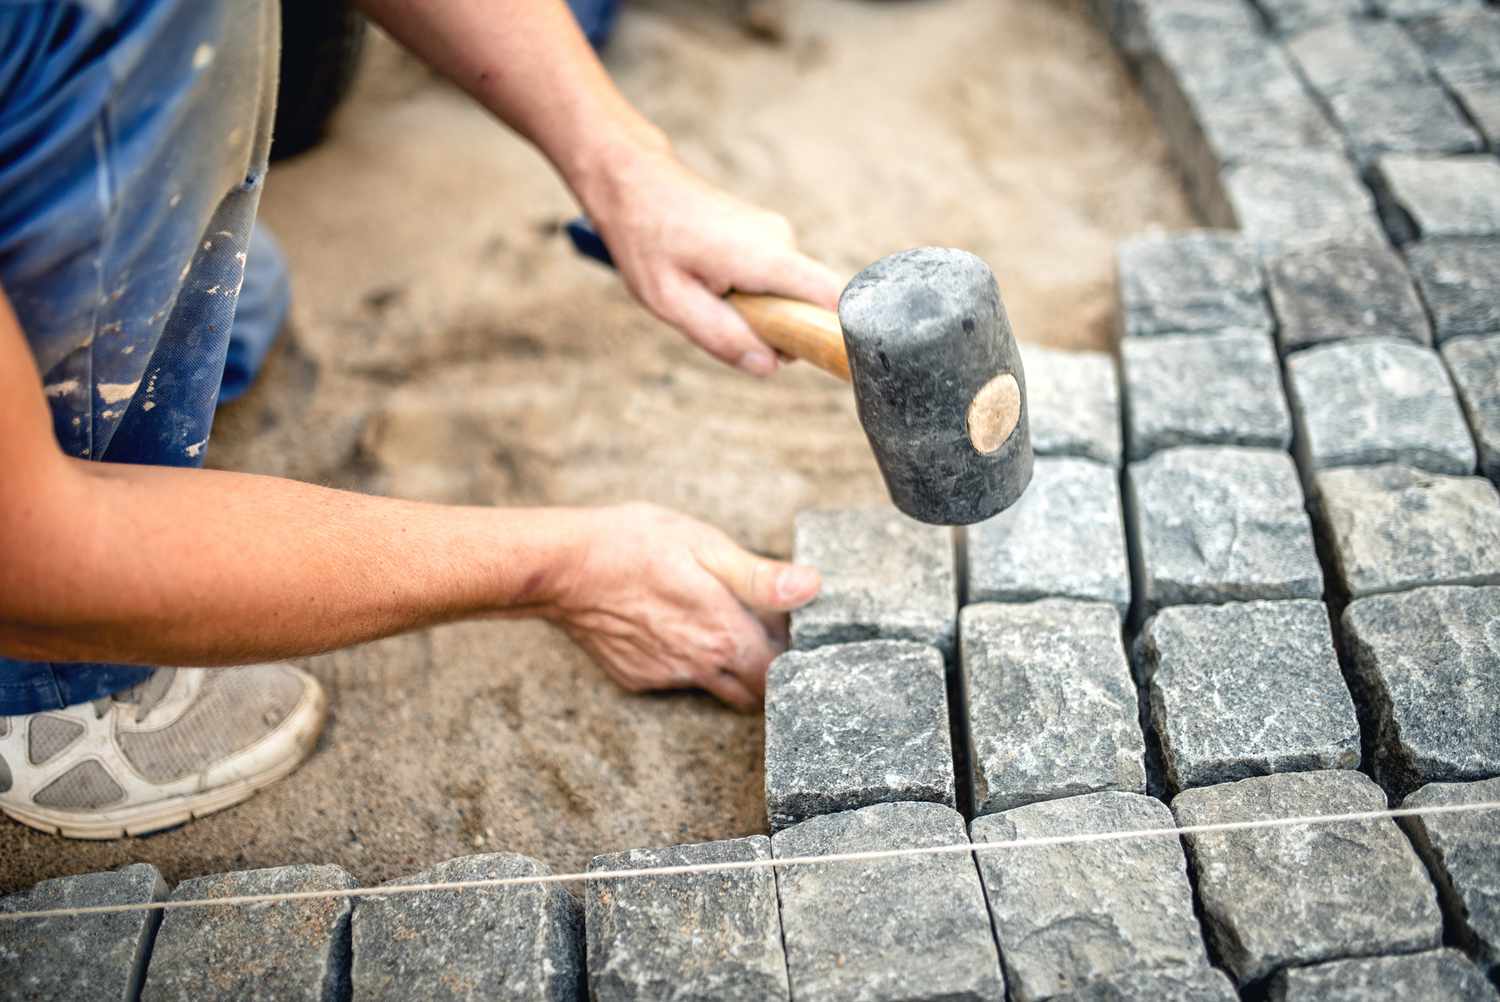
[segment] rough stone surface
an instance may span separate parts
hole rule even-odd
[[[948,528],[921,524],[885,506],[858,509],[800,511],[795,518],[794,560],[820,568],[824,584],[817,600],[790,614],[791,644],[797,648],[875,639],[909,640],[936,646],[948,656],[954,649],[957,608],[956,568],[952,533]]]
[[[784,653],[773,662],[767,679],[765,773],[767,812],[773,830],[816,816],[887,802],[924,801],[955,805],[954,774],[943,659],[934,648],[909,642],[871,641]]]
[[[1144,745],[1138,722],[1137,696],[1122,646],[1120,624],[1108,605],[1050,600],[1026,605],[969,605],[961,615],[961,668],[967,694],[974,814],[983,815],[1037,801],[1107,790],[1145,792]]]
[[[1069,456],[1090,459],[1116,466],[1121,463],[1122,445],[1118,383],[1114,358],[1102,352],[1074,352],[1023,343],[1023,360],[1027,377],[1028,409],[1033,447],[1037,456]]]
[[[590,880],[586,887],[585,904],[590,998],[596,1002],[644,1002],[648,1000],[748,1002],[789,998],[774,873],[768,868],[642,878]],[[764,860],[771,858],[770,841],[764,835],[701,844],[637,850],[594,857],[590,872]]]
[[[1378,218],[1374,199],[1342,154],[1314,151],[1301,153],[1281,153],[1227,168],[1223,175],[1225,206],[1209,215],[1215,224],[1240,228],[1251,242],[1267,253],[1291,247],[1331,242],[1384,244],[1386,238]]]
[[[977,857],[1005,965],[1012,999],[1021,1002],[1048,999],[1098,979],[1137,969],[1207,966],[1207,958],[1197,922],[1181,844],[1176,840],[1149,838],[978,852]],[[1154,798],[1131,793],[1105,792],[1029,805],[973,821],[972,841],[984,842],[1173,827],[1171,810]]]
[[[869,1002],[927,999],[986,1002],[1004,997],[1005,988],[978,872],[970,855],[938,854],[853,863],[821,863],[782,868],[777,876],[788,969],[794,998],[863,1000]],[[884,804],[810,820],[772,835],[773,854],[778,858],[957,844],[967,839],[962,817],[954,810],[934,803]]]
[[[966,562],[969,601],[1026,601],[1053,596],[1109,602],[1124,616],[1129,608],[1131,593],[1119,484],[1115,468],[1084,459],[1038,459],[1031,488],[1014,507],[967,530]]]
[[[1377,820],[1189,834],[1184,835],[1208,934],[1217,954],[1242,986],[1263,979],[1282,967],[1374,953],[1410,952],[1440,945],[1443,923],[1435,892],[1420,859],[1392,820]],[[1384,810],[1386,796],[1369,778],[1352,771],[1277,774],[1181,792],[1171,804],[1178,823],[1185,826],[1274,818]]]
[[[1322,594],[1323,581],[1295,467],[1289,455],[1272,451],[1215,447],[1186,447],[1164,451],[1146,461],[1130,464],[1126,478],[1127,514],[1132,520],[1138,565],[1133,576],[1141,591],[1138,597],[1145,614],[1170,605],[1266,599],[1317,598]]]
[[[137,912],[0,923],[0,998],[9,1002],[110,1002],[134,998],[145,975],[151,941],[161,915],[156,912]],[[168,888],[154,865],[133,864],[116,871],[43,881],[28,891],[0,899],[0,913],[139,903],[165,899]]]
[[[1500,974],[1500,828],[1495,811],[1417,815],[1401,821],[1437,879],[1439,894],[1450,923],[1464,947],[1495,975]],[[1423,787],[1402,801],[1402,807],[1428,807],[1500,801],[1500,778],[1460,784],[1435,783]]]
[[[1406,25],[1408,33],[1440,76],[1449,84],[1470,79],[1481,79],[1500,73],[1500,12],[1473,9],[1455,11],[1445,14],[1421,18]]]
[[[1205,967],[1187,967],[1157,971],[1135,971],[1092,982],[1079,990],[1055,997],[1056,1002],[1238,1002],[1239,997],[1228,977],[1218,969]]]
[[[1305,600],[1180,607],[1163,610],[1147,623],[1140,638],[1141,672],[1149,681],[1152,724],[1159,736],[1168,782],[1176,790],[1278,772],[1355,768],[1360,764],[1360,731],[1354,705],[1344,685],[1326,609],[1320,602]]]
[[[1442,158],[1391,154],[1379,158],[1370,179],[1387,229],[1398,244],[1428,238],[1500,237],[1500,163],[1488,155],[1455,156]]]
[[[1294,250],[1267,261],[1268,287],[1278,325],[1278,341],[1284,354],[1316,344],[1365,336],[1398,337],[1422,344],[1432,343],[1430,324],[1412,279],[1401,257],[1387,247],[1370,244],[1339,244]]]
[[[1429,70],[1423,53],[1400,26],[1388,22],[1365,18],[1340,18],[1301,33],[1287,41],[1287,49],[1315,90],[1326,96],[1429,79]]]
[[[1197,231],[1161,236],[1146,236],[1123,241],[1117,249],[1121,323],[1125,336],[1234,329],[1267,332],[1273,327],[1264,294],[1264,280],[1253,249],[1233,233]]]
[[[1320,529],[1328,543],[1337,582],[1346,595],[1355,597],[1431,584],[1500,584],[1500,496],[1493,485],[1481,478],[1438,475],[1399,465],[1321,470],[1314,480]]]
[[[1245,72],[1245,59],[1224,61],[1223,56],[1231,52],[1242,56],[1274,49],[1264,34],[1262,22],[1252,4],[1241,0],[1126,0],[1138,9],[1142,40],[1138,54],[1159,56],[1174,64],[1188,76],[1207,82],[1215,80],[1227,92],[1245,79],[1230,79]]]
[[[576,1002],[585,986],[582,909],[568,893],[554,885],[521,885],[488,889],[422,892],[361,900],[352,921],[353,997],[363,1000],[471,1000],[507,998]],[[547,866],[527,857],[511,854],[485,854],[454,859],[393,883],[406,884],[542,876],[552,873]]]
[[[1439,354],[1427,347],[1392,338],[1365,338],[1312,347],[1287,359],[1288,384],[1299,431],[1298,447],[1307,469],[1399,462],[1437,473],[1468,474],[1476,470],[1476,452],[1457,397]]]
[[[1480,9],[1483,5],[1485,0],[1369,0],[1372,14],[1398,20],[1408,20],[1451,11]]]
[[[1483,139],[1473,128],[1441,85],[1431,80],[1365,88],[1332,94],[1327,101],[1336,122],[1347,138],[1351,154],[1360,163],[1367,164],[1387,154],[1453,155],[1471,153],[1484,148]]]
[[[1355,600],[1344,612],[1342,624],[1352,663],[1352,678],[1372,724],[1375,772],[1386,786],[1401,793],[1425,782],[1471,780],[1500,775],[1500,587],[1434,587]]]
[[[1377,1002],[1390,999],[1430,1000],[1438,1002],[1493,1002],[1500,997],[1481,972],[1459,950],[1441,949],[1407,956],[1348,959],[1280,972],[1269,985],[1269,1002]]]
[[[1275,32],[1286,34],[1302,31],[1308,28],[1338,20],[1360,16],[1367,13],[1367,5],[1364,0],[1257,0]]]
[[[1500,485],[1500,333],[1487,337],[1465,337],[1448,340],[1442,347],[1442,354],[1454,382],[1477,446],[1481,472]]]
[[[1486,78],[1457,80],[1448,82],[1449,88],[1464,110],[1470,120],[1483,137],[1487,147],[1492,153],[1500,149],[1500,77],[1484,77]]]
[[[245,1000],[309,1000],[313,1002],[341,1002],[349,993],[351,899],[305,900],[265,906],[183,909],[166,912],[156,938],[142,998],[143,1002],[194,1002],[215,997]],[[299,865],[222,874],[185,881],[172,890],[171,900],[351,889],[357,882],[339,866]]]
[[[1131,460],[1143,459],[1162,449],[1184,445],[1233,445],[1285,449],[1291,444],[1292,428],[1273,340],[1268,334],[1229,332],[1212,334],[1169,335],[1125,340],[1121,346],[1126,405],[1127,449]]]
[[[1426,240],[1407,249],[1407,258],[1424,300],[1433,318],[1435,338],[1440,343],[1451,337],[1467,335],[1486,335],[1500,331],[1500,239]]]

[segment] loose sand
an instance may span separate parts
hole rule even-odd
[[[798,508],[877,501],[883,494],[846,389],[803,365],[762,384],[718,366],[634,306],[610,274],[572,257],[556,227],[573,212],[569,198],[535,154],[386,42],[378,41],[327,145],[273,171],[263,209],[292,258],[297,299],[292,327],[253,394],[221,415],[209,456],[212,464],[430,500],[506,504],[659,501],[717,523],[753,548],[785,555]],[[1151,118],[1115,54],[1073,0],[802,0],[787,44],[777,48],[745,38],[728,16],[729,1],[634,0],[608,59],[623,88],[672,135],[684,158],[727,187],[788,214],[810,250],[848,274],[886,252],[926,242],[967,247],[992,263],[1019,336],[1056,345],[1106,347],[1112,315],[1112,246],[1129,233],[1191,225],[1188,207]],[[303,862],[338,862],[365,882],[382,881],[466,852],[512,850],[572,870],[600,851],[763,832],[761,724],[692,693],[640,698],[622,694],[559,634],[537,623],[489,623],[441,628],[310,661],[335,690],[334,719],[316,757],[291,779],[234,810],[152,838],[104,844],[70,843],[0,822],[0,891],[45,878],[148,860],[173,880],[211,872]]]

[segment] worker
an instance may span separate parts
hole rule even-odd
[[[0,0],[0,658],[0,811],[30,826],[71,837],[109,838],[158,830],[232,805],[292,771],[315,745],[327,701],[312,677],[279,661],[466,617],[541,617],[557,624],[627,691],[699,686],[741,711],[761,704],[767,665],[783,645],[786,612],[811,600],[821,584],[816,569],[757,557],[711,526],[645,503],[588,509],[439,506],[366,496],[283,479],[201,469],[232,345],[258,343],[286,312],[278,251],[252,228],[265,177],[277,79],[278,9],[271,0]],[[562,0],[363,0],[371,19],[541,150],[599,229],[635,298],[716,358],[756,378],[774,374],[780,360],[720,297],[733,287],[834,306],[841,283],[797,249],[787,221],[720,192],[682,166],[665,137],[615,90]]]

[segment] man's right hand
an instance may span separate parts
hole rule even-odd
[[[786,612],[808,603],[819,591],[820,579],[816,569],[767,559],[746,552],[721,531],[680,514],[648,504],[633,504],[581,512],[587,524],[576,566],[560,578],[551,616],[621,685],[631,692],[692,687],[703,688],[737,709],[749,712],[763,703],[768,664],[786,645]]]

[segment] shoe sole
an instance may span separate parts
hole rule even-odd
[[[97,820],[65,813],[0,806],[0,813],[25,826],[49,834],[77,840],[110,840],[147,835],[205,817],[246,801],[262,789],[285,778],[298,768],[310,755],[325,725],[327,716],[327,697],[319,685],[311,688],[315,695],[308,710],[298,707],[292,716],[310,711],[310,722],[302,726],[291,755],[255,776],[196,794],[182,795],[110,814],[107,819]]]

